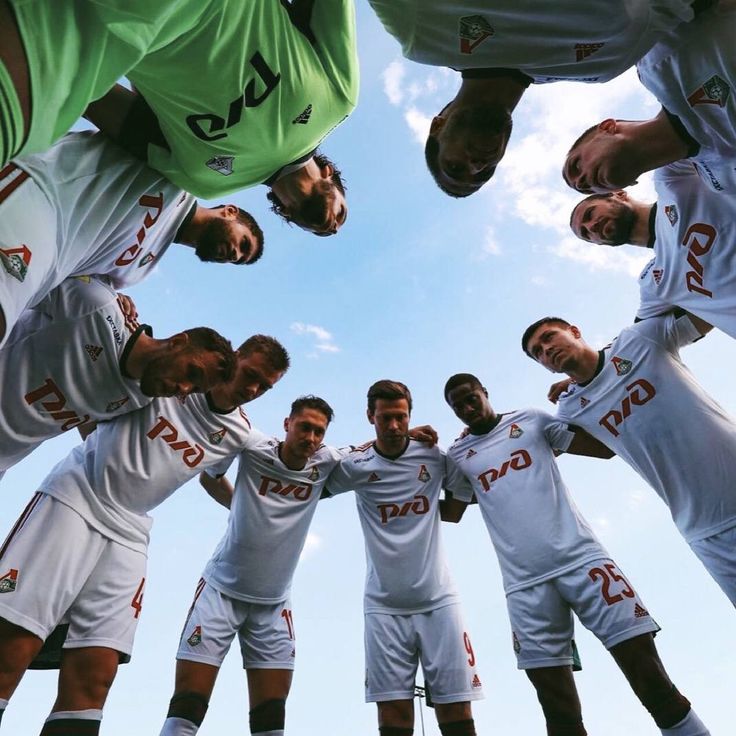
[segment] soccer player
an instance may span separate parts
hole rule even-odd
[[[256,334],[239,347],[236,377],[204,394],[193,394],[184,400],[160,397],[147,406],[101,424],[49,473],[0,550],[0,583],[4,592],[0,605],[0,712],[45,640],[60,623],[69,624],[61,660],[57,700],[41,734],[73,733],[77,735],[98,734],[103,705],[120,661],[130,658],[136,625],[141,609],[145,578],[146,552],[152,520],[147,514],[183,484],[203,470],[242,450],[251,426],[240,405],[256,399],[275,384],[288,368],[288,354],[276,339]]]
[[[707,736],[708,731],[667,676],[652,637],[659,629],[637,594],[578,511],[561,477],[554,456],[559,451],[608,458],[614,453],[585,433],[533,408],[496,414],[479,379],[471,374],[455,374],[445,383],[444,398],[469,431],[447,450],[448,476],[446,487],[452,495],[441,504],[442,520],[458,522],[475,495],[499,560],[511,623],[513,644],[519,668],[524,670],[535,688],[546,719],[548,736],[585,736],[580,703],[573,677],[573,611],[607,648],[664,735]]]
[[[715,194],[703,181],[689,162],[679,161],[656,170],[654,177],[658,198],[656,203],[650,204],[636,200],[623,191],[591,195],[576,205],[571,216],[571,229],[582,240],[609,245],[630,244],[654,249],[654,257],[644,269],[639,278],[641,300],[636,318],[644,319],[671,311],[674,307],[680,307],[736,338],[736,276],[732,264],[736,256],[736,198]]]
[[[670,314],[645,320],[624,329],[611,344],[598,351],[584,342],[579,328],[558,317],[544,317],[528,327],[521,340],[524,352],[552,372],[567,374],[574,381],[559,400],[558,419],[584,429],[632,466],[668,506],[676,527],[732,603],[736,604],[736,564],[732,558],[736,535],[736,496],[732,484],[736,473],[736,422],[698,385],[680,359],[679,348],[700,338],[711,326],[694,316]]]
[[[224,476],[217,480],[211,474],[224,474],[227,466],[216,466],[201,475],[201,481],[211,494],[231,507],[227,532],[207,564],[183,628],[177,656],[175,689],[161,736],[194,736],[203,720],[219,669],[234,637],[238,637],[248,681],[251,734],[279,736],[284,733],[285,703],[290,689],[294,665],[295,639],[290,593],[291,583],[320,495],[331,470],[345,453],[322,444],[334,412],[322,398],[306,395],[293,402],[289,416],[284,420],[285,436],[283,442],[251,430],[239,458],[239,468],[234,490]]]
[[[702,13],[691,23],[681,25],[657,44],[637,64],[640,81],[664,105],[655,117],[643,121],[605,120],[583,133],[573,145],[566,158],[563,175],[568,185],[583,193],[614,191],[633,184],[641,174],[683,158],[690,158],[703,181],[713,192],[736,194],[736,106],[732,92],[736,79],[733,50],[736,43],[736,7],[729,3],[721,3]]]
[[[34,304],[69,275],[106,274],[117,289],[129,286],[148,276],[173,241],[192,247],[201,260],[241,264],[255,262],[262,253],[263,235],[255,219],[232,204],[207,209],[156,172],[137,161],[99,133],[70,133],[45,153],[20,158],[0,170],[0,347],[22,310]]]
[[[112,418],[144,406],[154,397],[206,392],[219,383],[230,381],[235,370],[236,358],[230,343],[212,329],[199,327],[162,339],[153,338],[149,325],[139,325],[123,314],[118,293],[95,277],[79,277],[65,280],[34,308],[24,313],[0,354],[0,472],[7,470],[46,440],[76,427],[83,431],[91,423]]]
[[[436,446],[431,448],[409,438],[408,432],[412,401],[409,389],[398,381],[380,380],[368,390],[368,420],[375,427],[376,440],[354,450],[334,469],[326,488],[331,495],[354,489],[366,546],[367,570],[364,604],[365,618],[366,702],[377,702],[380,736],[410,736],[413,732],[413,702],[416,670],[420,660],[443,736],[475,736],[470,700],[482,698],[481,682],[475,670],[475,657],[462,620],[459,600],[446,563],[440,537],[439,496],[445,477],[445,456]]]
[[[460,70],[463,82],[456,96],[433,119],[425,148],[426,162],[439,188],[454,197],[465,197],[477,191],[493,174],[506,149],[512,127],[511,114],[530,84],[565,80],[603,83],[622,73],[642,57],[669,30],[693,18],[704,4],[687,0],[624,1],[598,0],[582,3],[572,0],[550,3],[545,0],[524,3],[483,0],[461,3],[444,0],[369,0],[384,26],[400,43],[405,57],[421,63]]]

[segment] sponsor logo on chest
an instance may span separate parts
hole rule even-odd
[[[509,459],[505,460],[499,468],[490,468],[477,476],[478,481],[480,482],[484,492],[488,492],[491,488],[492,484],[504,476],[510,471],[524,470],[532,465],[532,459],[529,453],[524,448],[511,453]]]
[[[574,45],[575,57],[577,63],[583,61],[601,49],[606,44],[601,42],[599,43],[578,43]]]
[[[629,418],[636,408],[645,405],[657,394],[653,385],[644,378],[640,378],[625,387],[627,394],[618,406],[607,412],[599,421],[599,425],[616,438],[620,435],[618,427]]]

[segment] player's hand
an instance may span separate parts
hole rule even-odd
[[[138,314],[136,306],[132,298],[127,295],[118,292],[117,297],[118,304],[121,311],[125,318],[126,325],[133,331],[139,326],[138,321]]]
[[[438,434],[431,425],[423,425],[409,429],[409,436],[410,438],[427,444],[429,447],[433,447],[438,441]]]
[[[570,378],[568,378],[553,384],[550,388],[547,395],[548,400],[553,403],[557,403],[558,400],[561,394],[567,391],[570,385],[575,382]]]

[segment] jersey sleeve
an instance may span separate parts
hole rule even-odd
[[[215,479],[224,476],[237,456],[233,455],[220,461],[217,463],[206,468],[203,472]]]
[[[670,304],[661,298],[656,292],[656,258],[653,258],[645,267],[639,277],[640,297],[640,302],[636,316],[637,320],[643,320],[663,315],[670,311],[675,305]]]
[[[354,480],[351,471],[353,467],[350,457],[346,457],[341,460],[331,472],[325,485],[325,489],[330,496],[333,496],[353,490]]]
[[[635,330],[643,337],[656,343],[672,353],[677,353],[680,347],[690,344],[701,338],[701,334],[687,315],[676,316],[672,313],[640,322],[629,328]]]
[[[542,411],[538,411],[538,418],[547,441],[552,449],[563,452],[567,451],[575,436],[575,433],[569,429],[568,423],[552,416]]]
[[[461,470],[454,459],[448,453],[446,457],[446,470],[444,487],[448,491],[458,500],[470,503],[474,495],[473,489],[470,482]]]

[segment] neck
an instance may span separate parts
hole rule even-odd
[[[595,375],[598,366],[599,352],[586,345],[585,350],[577,361],[574,366],[566,367],[565,370],[568,376],[578,383],[584,383],[591,380]]]
[[[207,222],[213,218],[213,211],[200,205],[195,202],[191,215],[186,218],[178,230],[174,239],[177,243],[191,247],[195,247]]]
[[[141,332],[127,356],[125,364],[123,368],[126,374],[131,378],[136,379],[140,379],[147,364],[162,353],[166,341],[162,340],[158,340],[142,332]]]
[[[630,134],[631,149],[630,154],[639,164],[639,174],[667,165],[688,155],[688,147],[675,130],[663,110],[656,117],[645,121],[618,121],[619,131]]]
[[[491,409],[491,414],[488,418],[484,419],[468,429],[472,435],[483,435],[492,431],[497,425],[503,415],[498,415]]]
[[[396,458],[403,454],[408,446],[410,439],[407,437],[401,442],[387,444],[379,439],[375,440],[375,446],[379,453],[389,458]]]
[[[280,458],[286,467],[292,470],[302,470],[306,465],[308,458],[305,458],[301,455],[294,454],[285,442],[280,442],[278,450]]]
[[[308,195],[314,182],[321,177],[321,171],[314,158],[310,158],[303,167],[288,173],[278,179],[271,184],[271,189],[286,208],[296,206],[302,199],[304,195]]]
[[[219,384],[214,387],[208,392],[212,405],[218,410],[222,412],[227,412],[237,408],[232,403],[231,398],[230,400],[227,393],[224,389],[222,384]]]
[[[525,86],[511,77],[500,76],[488,78],[464,78],[460,88],[453,102],[453,106],[463,106],[467,105],[474,106],[481,102],[493,103],[503,106],[510,114],[519,102],[525,90]]]
[[[653,208],[652,204],[637,202],[632,202],[635,214],[634,225],[629,240],[629,244],[643,247],[649,247],[650,239],[650,230],[649,225],[651,213]]]

